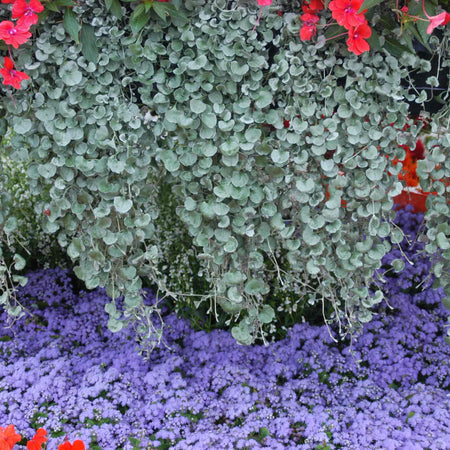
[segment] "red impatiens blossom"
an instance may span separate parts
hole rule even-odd
[[[21,440],[21,435],[16,433],[13,425],[8,425],[6,428],[0,427],[0,450],[12,450],[15,444]]]
[[[427,28],[426,32],[428,33],[426,34],[431,34],[435,28],[441,25],[445,25],[450,22],[450,14],[445,11],[435,16],[429,16],[430,23]]]
[[[44,437],[47,435],[46,429],[40,428],[36,431],[36,433],[32,440],[28,441],[27,444],[27,450],[41,450],[42,444],[46,442],[48,438]]]
[[[271,5],[273,0],[257,0],[258,5],[261,6],[269,6]]]
[[[31,37],[31,33],[29,31],[29,26],[25,26],[22,24],[15,24],[10,21],[2,21],[0,24],[0,39],[4,40],[6,44],[10,44],[17,49],[20,45],[24,43]]]
[[[10,85],[17,89],[21,89],[21,82],[30,78],[26,73],[15,70],[13,61],[10,58],[6,57],[4,59],[4,68],[0,69],[0,75],[4,78],[3,85]]]
[[[332,0],[329,4],[329,8],[332,12],[332,16],[338,23],[340,25],[348,29],[355,27],[362,24],[366,21],[364,16],[365,10],[362,13],[358,14],[358,12],[364,0]]]
[[[12,12],[12,18],[14,19],[18,18],[19,19],[17,23],[18,25],[22,25],[29,28],[32,25],[38,23],[38,17],[36,13],[41,13],[44,9],[43,5],[37,0],[30,0],[28,4],[25,0],[16,0],[13,5]]]
[[[7,4],[12,4],[16,1],[14,0],[1,0],[2,3]]]
[[[366,23],[360,25],[349,29],[349,37],[347,41],[348,50],[358,55],[370,49],[369,43],[364,39],[370,38],[372,32],[371,28]]]
[[[302,41],[306,41],[311,39],[311,37],[315,35],[317,29],[316,24],[319,20],[319,17],[316,15],[308,13],[301,15],[301,20],[303,21],[303,25],[301,29],[300,30],[300,37]]]
[[[85,447],[83,441],[79,440],[75,440],[72,445],[69,441],[64,442],[64,443],[58,446],[58,450],[85,450]]]
[[[302,6],[302,10],[306,13],[314,14],[315,13],[322,10],[324,8],[323,1],[321,0],[310,0],[309,2],[305,2]]]

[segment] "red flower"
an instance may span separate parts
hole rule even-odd
[[[7,4],[12,4],[16,1],[14,0],[1,0],[2,3]]]
[[[41,428],[39,428],[36,432],[36,433],[32,440],[28,441],[27,444],[27,449],[30,450],[41,450],[42,444],[48,440],[45,436],[47,433],[45,429]]]
[[[67,441],[62,444],[58,446],[58,450],[85,450],[85,448],[84,443],[80,440],[75,440],[72,445],[69,441]]]
[[[307,13],[301,16],[301,20],[303,21],[303,25],[301,29],[300,30],[300,37],[302,41],[306,41],[312,39],[310,38],[316,34],[317,27],[316,29],[316,24],[319,20],[319,16]]]
[[[349,37],[347,40],[348,50],[358,55],[370,49],[368,42],[364,40],[370,37],[372,32],[370,27],[365,23],[364,23],[349,30]]]
[[[272,0],[257,0],[258,5],[261,6],[270,6],[272,4]]]
[[[435,28],[441,25],[445,25],[450,22],[450,14],[445,11],[435,16],[429,16],[430,23],[427,28],[426,32],[428,33],[426,34],[431,34]]]
[[[364,0],[332,0],[329,4],[329,8],[332,12],[332,16],[339,24],[347,29],[363,24],[365,21],[364,13],[367,11],[365,9],[360,15],[358,12]]]
[[[10,58],[6,57],[4,59],[4,68],[0,69],[0,74],[4,77],[3,85],[12,85],[14,88],[19,89],[21,88],[21,82],[30,78],[26,73],[15,70],[13,61]]]
[[[322,0],[310,0],[310,1],[303,4],[302,6],[302,10],[306,13],[314,14],[315,13],[323,9],[324,8]]]
[[[26,0],[16,0],[13,5],[12,12],[12,18],[14,19],[19,18],[17,24],[28,28],[32,25],[38,23],[38,16],[34,13],[41,13],[44,9],[43,5],[37,0],[30,0],[29,4],[27,4]]]
[[[47,208],[44,212],[45,215],[50,216],[50,210]]]
[[[0,427],[0,450],[12,450],[15,444],[21,440],[21,435],[16,433],[13,425],[8,425],[6,428]]]
[[[29,27],[27,27],[22,24],[15,24],[10,21],[2,21],[0,24],[0,39],[4,40],[6,44],[10,44],[16,49],[22,44],[26,42],[31,35],[29,31]]]

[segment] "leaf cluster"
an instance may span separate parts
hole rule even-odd
[[[144,304],[141,294],[144,279],[157,286],[159,293],[182,301],[186,296],[171,289],[170,278],[163,274],[164,235],[155,228],[161,211],[160,193],[163,186],[171,186],[176,205],[176,216],[189,235],[204,283],[202,292],[196,292],[197,304],[209,304],[208,313],[226,312],[233,336],[244,345],[263,337],[278,311],[267,299],[275,287],[307,297],[308,304],[322,307],[339,336],[351,331],[372,318],[372,307],[384,297],[372,279],[391,243],[401,242],[403,235],[391,224],[393,199],[403,189],[396,176],[401,166],[390,167],[388,159],[403,157],[399,145],[414,141],[420,129],[412,124],[408,134],[400,132],[408,122],[408,100],[415,98],[401,86],[410,66],[419,66],[419,58],[395,58],[383,52],[353,57],[337,42],[319,49],[292,36],[283,17],[268,14],[253,33],[258,11],[247,6],[228,9],[225,1],[186,0],[179,9],[188,22],[171,15],[137,31],[127,18],[110,14],[93,0],[87,0],[77,7],[79,20],[91,27],[99,57],[92,60],[83,53],[83,43],[75,44],[57,17],[48,15],[33,48],[25,48],[17,57],[34,81],[32,88],[19,93],[13,102],[5,99],[6,119],[13,132],[11,159],[30,162],[26,173],[35,194],[50,190],[49,216],[43,215],[43,230],[55,235],[74,263],[75,274],[90,288],[104,286],[112,301],[105,306],[111,331],[116,331],[132,321],[141,337],[153,343],[162,337],[158,324],[159,306]]]

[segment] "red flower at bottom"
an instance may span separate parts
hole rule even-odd
[[[58,446],[58,450],[85,450],[85,448],[84,443],[80,440],[75,440],[72,445],[69,441],[67,441],[62,444]]]
[[[27,444],[27,450],[41,450],[42,444],[46,442],[48,438],[44,437],[47,435],[46,429],[40,428],[36,431],[36,433],[32,440],[28,441]]]
[[[0,449],[5,450],[12,450],[15,444],[21,440],[21,435],[16,433],[15,430],[14,425],[8,425],[6,428],[0,427]]]
[[[3,84],[6,85],[12,85],[14,88],[19,89],[21,88],[21,82],[30,78],[26,73],[15,70],[13,61],[10,58],[6,57],[4,59],[4,68],[0,69],[0,73],[4,79]]]
[[[302,41],[306,41],[311,39],[316,33],[317,28],[315,24],[319,21],[319,17],[316,15],[308,13],[306,13],[301,16],[301,20],[303,21],[303,25],[300,31],[300,37]]]
[[[349,37],[347,40],[348,50],[358,55],[370,49],[368,42],[364,40],[371,36],[372,32],[371,28],[365,23],[349,29]]]

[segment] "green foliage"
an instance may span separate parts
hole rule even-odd
[[[265,336],[280,307],[269,300],[272,293],[293,292],[309,304],[330,312],[326,321],[336,323],[341,336],[372,318],[371,307],[382,300],[381,290],[370,294],[375,270],[390,247],[385,237],[391,235],[392,199],[402,189],[386,160],[403,154],[397,143],[413,141],[420,129],[413,125],[408,135],[402,133],[408,111],[402,79],[408,77],[408,66],[418,66],[420,61],[411,56],[399,60],[383,53],[349,56],[344,45],[331,43],[319,49],[290,34],[285,19],[275,14],[266,16],[253,33],[258,8],[237,6],[229,11],[224,1],[186,0],[179,10],[189,21],[170,16],[142,28],[136,36],[126,16],[110,14],[102,4],[88,0],[72,8],[82,26],[92,26],[100,56],[95,60],[87,57],[82,43],[75,44],[56,17],[48,15],[34,44],[17,54],[18,64],[29,72],[33,85],[17,93],[14,102],[5,97],[6,120],[13,131],[9,157],[18,163],[28,161],[27,174],[32,191],[39,197],[49,193],[49,216],[43,215],[43,203],[34,208],[43,218],[43,231],[55,234],[75,265],[74,272],[90,288],[104,285],[112,300],[107,306],[110,330],[117,331],[130,322],[137,322],[138,335],[152,347],[162,334],[153,321],[159,305],[144,305],[139,293],[144,281],[156,285],[159,292],[176,297],[182,311],[185,298],[220,318],[220,309],[226,313],[234,338],[245,345]],[[171,219],[180,223],[178,235],[163,232],[167,185],[177,213]],[[177,267],[192,270],[192,280],[176,276]],[[436,233],[437,245],[445,244],[444,229]],[[116,298],[124,294],[124,310],[116,308]],[[133,3],[125,10],[132,15]]]
[[[17,285],[24,285],[28,280],[19,273],[25,268],[26,261],[19,252],[18,246],[29,252],[23,245],[20,238],[22,237],[19,230],[19,221],[17,216],[18,208],[14,211],[13,205],[14,197],[11,193],[11,188],[17,193],[23,185],[21,182],[23,178],[16,179],[8,177],[11,173],[4,157],[3,152],[0,152],[0,303],[8,312],[9,318],[13,320],[24,315],[23,311],[15,296]],[[7,127],[6,126],[0,144],[2,149]],[[21,224],[24,225],[23,219]]]
[[[426,202],[427,210],[425,214],[427,229],[420,238],[425,244],[425,250],[433,259],[433,272],[435,279],[433,287],[443,287],[447,297],[443,302],[445,307],[450,310],[450,258],[450,161],[448,157],[448,150],[450,146],[450,138],[449,123],[447,118],[446,128],[436,127],[431,139],[426,142],[430,154],[426,160],[418,162],[417,172],[424,190],[437,193],[439,195],[429,195]],[[450,344],[450,328],[446,339]]]
[[[14,223],[14,231],[8,238],[8,245],[3,246],[3,256],[7,264],[14,260],[14,252],[25,260],[26,270],[34,270],[40,268],[57,267],[68,267],[68,257],[62,252],[57,243],[51,236],[43,232],[41,222],[41,214],[37,214],[35,209],[40,210],[45,209],[50,199],[48,190],[41,195],[35,195],[29,188],[26,173],[27,167],[26,163],[17,163],[11,160],[7,154],[12,150],[8,144],[9,138],[3,140],[0,149],[0,161],[3,173],[3,181],[0,186],[10,197],[9,213],[7,223]]]

